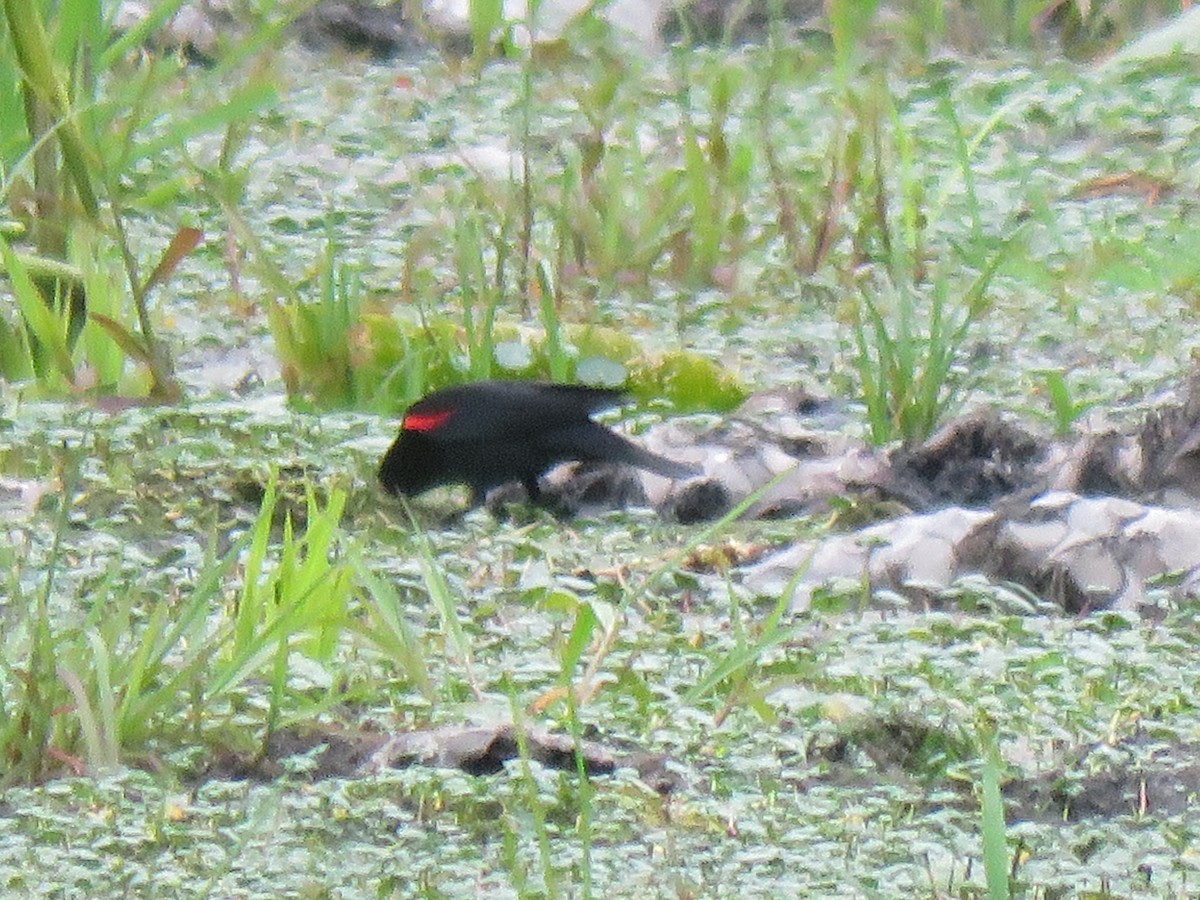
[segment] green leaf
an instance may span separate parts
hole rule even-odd
[[[583,602],[577,605],[576,618],[566,644],[563,650],[561,668],[564,678],[569,680],[579,661],[591,640],[592,636],[599,624],[599,620],[590,603]]]
[[[26,323],[36,340],[50,353],[57,371],[70,382],[74,383],[74,369],[67,343],[67,315],[59,315],[52,309],[31,279],[26,265],[5,240],[0,236],[0,256],[13,287],[13,292]]]
[[[235,91],[222,102],[173,120],[163,133],[136,146],[126,164],[131,165],[142,159],[150,158],[166,150],[184,146],[191,139],[200,134],[226,127],[233,123],[245,120],[261,107],[275,104],[279,98],[275,86],[265,80],[256,80]]]

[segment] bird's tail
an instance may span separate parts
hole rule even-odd
[[[597,423],[589,423],[581,429],[570,429],[560,433],[564,446],[572,451],[572,458],[588,461],[622,463],[649,471],[667,478],[680,479],[699,475],[702,469],[691,464],[677,461],[654,453]]]

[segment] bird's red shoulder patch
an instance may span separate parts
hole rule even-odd
[[[454,414],[452,409],[431,412],[411,413],[405,416],[402,423],[402,429],[406,431],[428,432],[436,429]]]

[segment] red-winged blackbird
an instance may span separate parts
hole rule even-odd
[[[474,503],[481,503],[489,489],[514,481],[521,481],[531,502],[539,502],[538,477],[559,462],[576,461],[625,463],[675,479],[697,474],[694,467],[653,454],[590,419],[592,412],[619,404],[623,395],[619,390],[581,386],[502,381],[485,381],[438,390],[405,410],[400,433],[380,463],[379,478],[384,487],[392,494],[414,495],[439,485],[464,483],[472,487]]]

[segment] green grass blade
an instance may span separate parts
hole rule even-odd
[[[222,103],[208,106],[183,117],[173,120],[165,130],[154,138],[141,143],[134,147],[128,160],[129,165],[154,156],[167,150],[184,146],[189,140],[201,134],[229,126],[234,123],[247,120],[260,108],[277,104],[278,94],[274,85],[264,80],[252,82],[236,90]]]
[[[144,18],[122,34],[104,50],[99,59],[100,67],[104,70],[108,70],[118,61],[134,50],[145,45],[150,34],[159,30],[169,19],[175,15],[186,0],[162,0],[150,8]]]
[[[35,338],[50,354],[56,369],[68,382],[74,382],[74,369],[67,343],[67,317],[58,315],[49,306],[32,280],[25,264],[4,239],[0,236],[0,256],[13,287],[13,292],[26,323]]]
[[[372,643],[397,663],[401,671],[430,703],[436,702],[437,695],[429,675],[429,668],[418,639],[402,613],[403,605],[399,593],[393,585],[370,571],[361,559],[355,558],[353,565],[358,580],[366,589],[368,596],[368,618],[366,622],[351,620],[348,627]]]
[[[89,630],[85,635],[91,650],[95,684],[96,713],[98,720],[99,734],[102,740],[100,764],[107,767],[115,766],[119,761],[118,730],[116,718],[117,703],[113,678],[113,660],[108,647],[97,631]]]
[[[999,742],[994,726],[989,725],[981,728],[981,741],[983,745],[983,755],[981,775],[981,824],[984,866],[989,900],[1009,900],[1009,867],[1004,808],[1000,785],[1002,765],[999,752]]]

